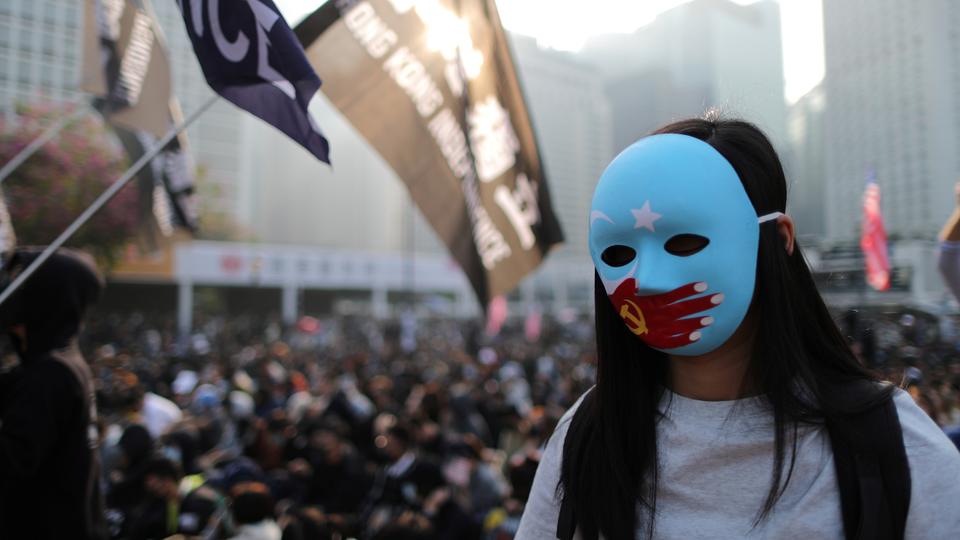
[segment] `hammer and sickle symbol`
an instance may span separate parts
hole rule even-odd
[[[637,304],[626,298],[621,306],[619,314],[627,324],[630,331],[636,335],[648,334],[648,330],[643,313]]]

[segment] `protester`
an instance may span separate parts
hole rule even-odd
[[[133,424],[126,427],[123,432],[115,447],[118,451],[113,454],[117,460],[110,476],[110,487],[107,498],[108,507],[116,509],[121,515],[128,515],[135,505],[142,501],[146,492],[144,478],[154,451],[154,441],[145,427],[138,424]]]
[[[620,538],[762,537],[845,538],[948,538],[960,531],[960,516],[949,511],[960,496],[960,455],[936,424],[902,391],[881,383],[855,357],[821,299],[795,240],[793,223],[786,214],[786,183],[779,159],[767,138],[753,124],[711,116],[674,123],[626,149],[606,168],[595,190],[588,245],[596,267],[597,385],[570,409],[546,447],[517,536],[521,539]]]
[[[957,202],[957,206],[941,230],[939,237],[939,247],[938,266],[945,283],[953,294],[955,298],[960,299],[960,183],[956,183],[955,188],[955,198]]]
[[[237,534],[231,538],[234,540],[280,540],[282,532],[274,518],[274,504],[269,487],[262,483],[256,482],[244,482],[233,487],[231,494],[234,521],[237,526]]]
[[[562,412],[590,383],[590,357],[587,320],[574,317],[564,323],[546,317],[539,343],[528,342],[518,321],[508,323],[499,336],[476,338],[474,324],[445,320],[420,321],[412,351],[405,352],[391,336],[389,320],[380,326],[350,319],[322,321],[325,331],[306,340],[295,326],[282,333],[273,320],[241,315],[201,324],[203,339],[191,339],[188,348],[181,348],[165,320],[142,314],[101,314],[87,333],[86,347],[94,353],[104,414],[109,495],[114,538],[133,538],[134,531],[123,522],[162,508],[154,480],[146,481],[147,464],[160,457],[175,461],[184,475],[179,488],[180,534],[206,529],[213,539],[242,534],[273,534],[273,522],[288,538],[328,538],[332,535],[392,538],[408,533],[433,538],[504,538],[505,531],[515,530],[543,442]],[[182,417],[153,438],[137,400],[150,391],[172,400]],[[245,482],[266,486],[273,503],[267,512],[236,515],[236,488]],[[525,381],[547,363],[554,365],[559,387],[548,393]],[[472,341],[485,345],[484,354],[463,348]],[[229,513],[217,512],[215,500],[222,500]],[[196,501],[201,490],[209,502]],[[202,352],[192,345],[210,343]]]
[[[177,464],[168,459],[154,456],[144,464],[141,480],[143,484],[143,494],[138,503],[129,514],[125,523],[127,531],[124,535],[132,540],[146,540],[156,538],[166,538],[178,532],[180,528],[180,498],[178,490],[181,474]]]
[[[497,336],[485,336],[475,322],[423,317],[412,331],[413,346],[404,351],[393,319],[376,323],[353,316],[321,319],[321,331],[307,334],[294,326],[285,329],[273,315],[237,313],[199,317],[198,331],[186,340],[179,340],[169,313],[101,311],[92,315],[80,344],[93,360],[104,436],[105,476],[114,538],[130,538],[122,520],[152,497],[144,478],[145,464],[161,457],[178,464],[180,472],[178,534],[221,540],[239,534],[233,511],[232,488],[246,481],[266,485],[274,502],[269,517],[289,539],[401,537],[510,539],[516,534],[542,452],[560,417],[595,381],[594,327],[586,316],[568,312],[543,316],[541,336],[529,342],[522,319],[509,319]],[[876,353],[869,363],[881,377],[899,383],[905,380],[939,407],[940,420],[960,419],[960,357],[944,327],[920,312],[899,310],[894,312],[861,311],[859,325],[874,328]],[[374,505],[376,480],[408,452],[432,470],[429,482],[417,481],[400,490],[400,503]],[[154,437],[138,407],[136,397],[151,392],[172,401],[182,417]],[[391,432],[408,446],[390,444]]]
[[[6,302],[0,311],[0,331],[10,336],[20,364],[0,377],[0,533],[4,538],[59,539],[102,539],[106,532],[99,478],[97,411],[94,395],[94,379],[88,366],[77,347],[77,337],[88,307],[98,299],[104,282],[92,262],[78,253],[62,251],[54,253]],[[40,254],[36,251],[18,250],[3,269],[3,276],[11,278],[26,267]]]
[[[956,299],[960,302],[960,181],[953,188],[957,205],[941,231],[939,238],[938,267],[945,283]],[[946,431],[952,442],[960,449],[960,419],[952,416],[946,421],[949,425]],[[933,402],[929,405],[933,408]]]

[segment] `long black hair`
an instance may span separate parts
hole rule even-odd
[[[596,333],[598,365],[596,386],[585,396],[572,418],[563,447],[563,460],[558,491],[572,503],[573,514],[583,538],[633,538],[639,524],[638,502],[655,515],[658,474],[656,428],[669,360],[666,354],[648,347],[632,334],[615,311],[598,276],[595,280]],[[874,381],[874,376],[859,363],[828,312],[798,246],[789,255],[773,222],[760,229],[755,290],[750,312],[758,327],[748,370],[751,387],[763,395],[773,412],[775,435],[775,451],[772,480],[765,503],[758,511],[757,523],[771,511],[789,481],[795,458],[798,426],[803,423],[822,423],[836,417],[861,411],[889,398],[892,389],[871,385],[859,402],[844,401],[842,390],[852,384]],[[783,168],[772,144],[756,126],[745,121],[720,118],[711,112],[705,118],[677,121],[654,132],[684,134],[707,142],[732,163],[758,216],[785,210],[787,190]],[[645,528],[652,537],[655,523],[647,523]]]

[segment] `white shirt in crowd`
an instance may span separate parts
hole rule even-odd
[[[179,422],[182,418],[182,412],[176,404],[165,398],[150,392],[144,394],[142,411],[143,423],[152,437],[156,439],[165,433],[170,426]]]

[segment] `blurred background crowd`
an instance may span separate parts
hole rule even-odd
[[[564,410],[592,384],[592,329],[588,320],[545,321],[536,343],[526,340],[523,325],[506,325],[496,337],[487,337],[479,326],[450,320],[371,322],[359,319],[305,319],[285,332],[275,320],[253,317],[210,318],[187,341],[176,341],[173,321],[155,320],[136,314],[90,317],[95,323],[85,331],[85,348],[97,378],[108,516],[116,538],[161,538],[177,533],[214,538],[512,538],[533,480],[541,448]]]
[[[303,318],[287,329],[273,316],[237,315],[200,320],[195,334],[177,340],[175,321],[136,313],[96,313],[83,334],[82,347],[96,375],[104,487],[111,533],[116,538],[165,538],[169,536],[258,539],[376,538],[513,539],[539,460],[539,452],[565,410],[594,382],[594,336],[590,317],[544,318],[536,337],[522,318],[510,319],[493,337],[471,320],[403,318],[376,322],[361,317]],[[836,317],[858,353],[886,379],[904,385],[936,422],[948,430],[960,423],[960,354],[952,343],[950,321],[939,322],[918,312],[839,312]]]

